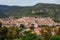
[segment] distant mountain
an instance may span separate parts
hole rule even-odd
[[[9,13],[6,12],[9,12],[14,11],[14,10],[23,8],[25,7],[15,6],[10,6],[4,5],[0,5],[0,18],[8,17],[10,15],[6,15]],[[10,14],[11,14],[12,13],[10,13]]]
[[[0,10],[3,11],[8,11],[17,9],[22,8],[24,7],[16,6],[10,6],[4,5],[0,5]]]
[[[57,4],[44,4],[44,3],[39,3],[33,6],[26,6],[26,7],[21,7],[21,6],[6,6],[6,5],[0,5],[0,15],[3,15],[4,18],[6,16],[6,17],[13,16],[13,17],[34,16],[36,17],[36,16],[40,16],[40,17],[52,17],[55,21],[60,22],[60,5]],[[1,12],[3,12],[1,13]],[[3,14],[2,14],[3,13]]]
[[[2,18],[7,17],[6,13],[5,15],[1,10],[0,13],[0,18]]]

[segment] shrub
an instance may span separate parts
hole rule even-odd
[[[49,39],[52,40],[60,40],[60,35],[56,36],[53,36]]]

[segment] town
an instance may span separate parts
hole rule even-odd
[[[16,19],[17,18],[9,17],[10,18],[2,19],[0,17],[0,22],[2,22],[2,25],[8,27],[14,26],[18,26],[19,28],[20,24],[24,24],[26,28],[27,27],[30,27],[32,23],[33,25],[34,23],[34,27],[38,27],[39,24],[39,26],[44,25],[53,26],[60,25],[60,23],[54,22],[53,18],[47,17],[41,18],[43,17],[24,17]]]

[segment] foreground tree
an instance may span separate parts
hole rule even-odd
[[[47,27],[43,27],[41,31],[42,35],[44,38],[44,40],[49,40],[51,36],[51,32],[49,31],[51,31],[50,27],[45,26]]]
[[[2,23],[0,21],[0,27],[2,27]]]
[[[3,40],[7,38],[7,35],[8,29],[5,27],[1,28],[0,29],[0,40]]]
[[[53,36],[49,39],[52,40],[60,40],[60,35],[58,36]]]
[[[42,40],[42,37],[35,34],[32,34],[31,31],[26,31],[23,36],[21,36],[19,40]]]

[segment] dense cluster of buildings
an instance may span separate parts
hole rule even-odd
[[[45,18],[47,17],[43,18],[39,17],[27,17],[17,18],[19,19],[14,18],[10,17],[12,18],[0,19],[0,22],[2,22],[3,26],[8,26],[6,27],[14,26],[18,26],[19,28],[20,24],[24,24],[26,27],[30,27],[32,23],[33,25],[34,23],[34,27],[38,27],[38,25],[42,26],[40,25],[45,25],[52,26],[59,25],[59,23],[53,22],[55,21],[51,18],[49,17]]]

